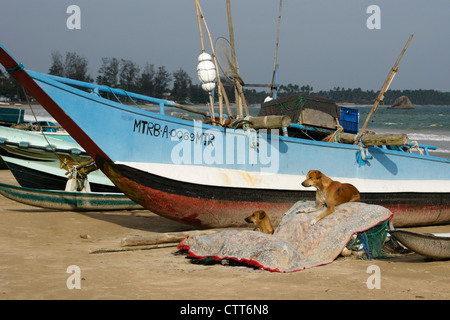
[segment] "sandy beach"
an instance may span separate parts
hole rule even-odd
[[[91,254],[90,251],[102,248],[119,248],[121,239],[130,236],[189,230],[193,228],[163,218],[144,210],[94,213],[61,212],[32,207],[15,202],[0,196],[0,241],[1,245],[0,266],[0,299],[158,299],[239,299],[252,300],[271,299],[450,299],[450,261],[433,261],[416,254],[388,260],[362,260],[355,257],[339,258],[331,264],[288,274],[269,272],[241,266],[209,265],[193,264],[183,255],[176,255],[176,247],[137,251]],[[81,277],[80,289],[68,289],[67,282],[72,273],[67,273],[68,266],[78,265]],[[371,265],[379,266],[381,289],[368,289],[367,280],[373,274],[366,272]],[[450,232],[450,225],[410,229],[421,232]],[[0,170],[0,181],[4,183],[17,184],[8,170]]]

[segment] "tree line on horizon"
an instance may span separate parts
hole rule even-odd
[[[202,90],[200,84],[195,84],[187,72],[181,68],[171,74],[164,66],[156,67],[148,61],[142,69],[137,63],[130,60],[111,57],[103,57],[101,65],[97,72],[96,83],[107,86],[158,98],[170,99],[180,103],[205,104],[209,102],[208,93]],[[326,91],[314,91],[313,86],[307,85],[288,84],[279,86],[278,97],[282,97],[297,94],[302,94],[318,96],[341,102],[360,104],[372,104],[378,95],[378,91],[336,87]],[[88,60],[75,52],[66,52],[65,57],[57,51],[52,51],[51,56],[51,65],[48,73],[54,75],[92,83],[94,80],[88,72]],[[450,92],[418,89],[419,90],[388,90],[385,95],[384,103],[388,105],[393,104],[396,98],[405,95],[416,105],[450,105]],[[20,85],[0,69],[0,94],[12,100],[25,100]],[[253,89],[244,88],[244,94],[248,105],[260,105],[269,94],[266,90],[257,91]],[[234,103],[234,88],[230,86],[225,87],[230,102]]]

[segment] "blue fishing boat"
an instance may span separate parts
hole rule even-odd
[[[408,146],[370,146],[319,141],[279,134],[280,130],[265,130],[256,128],[251,118],[238,119],[243,126],[237,129],[175,118],[164,114],[164,106],[175,106],[175,102],[153,98],[103,86],[43,74],[26,69],[0,46],[0,61],[8,71],[94,159],[97,165],[121,191],[134,201],[157,214],[180,222],[203,227],[246,226],[244,218],[256,210],[266,210],[275,226],[284,214],[296,201],[314,199],[316,191],[300,186],[310,169],[320,170],[333,179],[354,184],[361,193],[361,201],[388,207],[394,214],[393,224],[397,226],[450,223],[450,160],[407,152]],[[110,93],[160,105],[160,113],[139,109],[106,99],[103,93]],[[297,122],[280,131],[308,129]]]

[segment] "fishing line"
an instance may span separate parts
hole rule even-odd
[[[48,145],[55,154],[60,160],[61,161],[60,157],[59,156],[57,152],[56,154],[56,149],[51,145],[46,136],[44,132],[42,127],[37,119],[37,118],[33,109],[27,93],[24,87],[22,86],[21,86],[26,99],[34,118],[40,131],[46,141]]]
[[[73,178],[75,178],[77,185],[77,190],[79,191],[83,189],[85,184],[83,176],[78,174],[78,170],[81,163],[75,162],[79,164],[74,166],[69,165],[66,158],[56,152],[56,148],[52,145],[50,143],[39,122],[32,106],[25,88],[21,86],[25,96],[28,104],[39,129],[47,144],[50,148],[56,157],[57,157],[61,164],[61,168],[66,168],[67,174],[71,174]],[[87,180],[87,176],[88,172],[87,171],[85,179]],[[81,178],[77,178],[80,176]],[[88,164],[85,165],[88,166]]]

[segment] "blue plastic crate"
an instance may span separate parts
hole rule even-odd
[[[359,110],[340,106],[340,125],[344,128],[344,132],[355,133],[357,133],[359,129]]]

